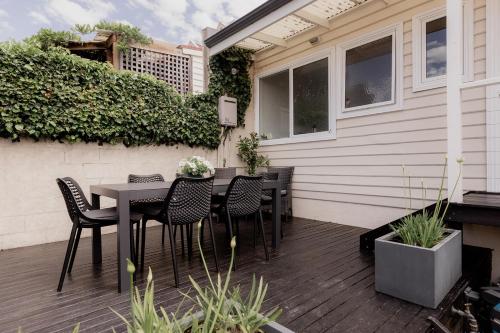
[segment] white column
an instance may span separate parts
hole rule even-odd
[[[448,191],[450,194],[458,178],[458,183],[454,194],[451,200],[454,202],[462,202],[463,198],[462,176],[459,180],[459,168],[456,159],[462,157],[462,120],[461,101],[460,86],[462,82],[463,26],[463,5],[461,0],[446,0],[447,12],[447,137],[448,167],[447,171],[448,177]]]
[[[500,84],[493,84],[486,87],[486,122],[487,144],[487,191],[500,192]],[[487,79],[495,79],[500,77],[500,40],[499,36],[500,28],[500,0],[486,0],[486,73]]]

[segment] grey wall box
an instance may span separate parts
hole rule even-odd
[[[237,99],[232,97],[224,96],[220,96],[218,102],[218,107],[219,119],[220,125],[228,127],[237,127]]]
[[[457,230],[447,229],[448,234],[441,242],[430,249],[407,245],[393,241],[395,233],[390,233],[375,240],[375,287],[377,291],[414,303],[431,308],[436,308],[449,291],[462,275],[462,238],[461,231]]]

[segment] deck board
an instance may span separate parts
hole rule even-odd
[[[365,229],[330,223],[294,218],[293,222],[285,225],[285,236],[280,250],[271,252],[271,262],[265,262],[262,246],[259,242],[255,250],[252,245],[252,229],[248,226],[242,226],[242,243],[233,282],[240,284],[245,291],[249,288],[253,274],[262,275],[269,284],[269,292],[264,306],[267,310],[278,305],[284,310],[279,322],[298,332],[424,332],[428,326],[425,317],[436,312],[374,292],[374,261],[372,256],[359,252],[359,237]],[[103,235],[103,262],[97,269],[91,264],[90,239],[81,239],[72,275],[65,283],[62,294],[55,291],[67,242],[54,243],[10,250],[0,252],[0,332],[16,332],[21,325],[24,332],[68,332],[76,323],[80,322],[81,332],[110,332],[112,327],[122,332],[124,328],[122,322],[111,312],[110,307],[123,314],[129,311],[128,295],[116,293],[116,234]],[[174,311],[182,298],[178,290],[173,287],[173,278],[168,241],[161,246],[161,227],[151,227],[147,231],[146,266],[151,266],[155,278],[156,302],[168,311]],[[207,282],[199,257],[199,252],[195,249],[192,261],[180,255],[180,244],[177,244],[181,282],[180,291],[187,292],[190,286],[187,277],[190,273],[201,285]],[[225,244],[223,227],[217,224],[215,229],[221,266],[225,273],[228,265],[229,251]],[[143,274],[138,274],[137,281],[139,288],[143,289],[148,270]],[[207,245],[207,261],[213,272],[213,257]],[[268,220],[265,227],[271,228]],[[270,232],[266,237],[270,243]]]

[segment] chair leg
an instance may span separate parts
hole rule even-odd
[[[180,225],[181,239],[181,252],[183,256],[185,255],[184,244],[184,226],[182,225]]]
[[[67,249],[63,265],[62,271],[60,276],[59,283],[57,289],[59,293],[62,289],[64,281],[67,271],[70,258],[72,253],[75,237],[77,230],[77,226],[78,225],[74,224],[73,225],[68,243]]]
[[[162,227],[162,245],[164,245],[165,235],[165,224],[163,224]]]
[[[142,235],[141,244],[141,253],[140,251],[141,259],[140,268],[141,272],[144,271],[145,252],[146,231],[146,225],[148,220],[147,219],[143,219],[142,224],[142,232],[141,237]]]
[[[211,217],[209,213],[208,221],[210,234],[211,235],[212,247],[214,255],[215,263],[217,272],[219,272],[219,267],[217,254],[215,240],[213,229],[213,225]]]
[[[266,241],[265,237],[264,226],[263,221],[262,212],[259,208],[259,210],[260,226],[262,236],[262,240],[264,244],[265,253],[266,257],[266,261],[269,261],[269,255]]]
[[[193,237],[192,239],[193,231],[193,224],[188,224],[187,226],[186,224],[187,233],[187,237],[188,255],[188,260],[190,260],[192,259],[192,255],[193,249],[192,250]]]
[[[176,245],[173,238],[173,232],[171,223],[170,219],[168,219],[168,223],[169,237],[171,250],[172,260],[174,271],[175,285],[177,289],[179,286],[179,279],[178,275],[176,258],[175,249]],[[181,225],[181,229],[182,231],[182,227]]]
[[[253,247],[256,248],[257,229],[257,214],[254,214],[253,231]]]
[[[74,243],[72,247],[72,252],[71,257],[68,268],[68,274],[70,274],[72,270],[73,265],[80,239],[81,235],[82,229],[81,227],[78,227]]]
[[[236,246],[238,254],[240,253],[240,249],[241,247],[240,243],[241,239],[240,234],[239,222],[240,218],[235,218],[236,235],[238,242],[237,241]]]
[[[288,223],[289,217],[288,201],[288,199],[286,199],[285,202],[285,223]]]

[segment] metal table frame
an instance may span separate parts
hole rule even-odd
[[[90,188],[92,205],[94,209],[100,208],[100,197],[105,196],[116,200],[119,219],[117,234],[118,274],[118,292],[127,291],[130,283],[130,279],[127,269],[126,259],[130,257],[130,200],[136,200],[154,198],[166,196],[170,187],[173,182],[158,182],[154,183],[135,183],[92,185]],[[272,190],[272,245],[274,249],[278,249],[280,245],[281,221],[281,191],[279,181],[272,181],[264,180],[263,189],[268,190]],[[100,228],[94,228],[92,236],[92,256],[94,264],[100,264],[102,260],[102,256],[101,235]],[[231,180],[229,179],[217,179],[214,181],[213,194],[226,191]]]

